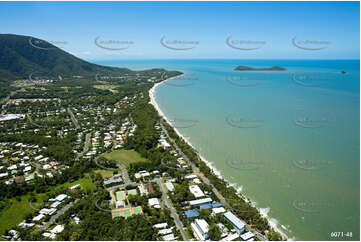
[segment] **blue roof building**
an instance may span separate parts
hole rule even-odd
[[[185,214],[187,218],[192,218],[197,217],[199,216],[199,212],[198,211],[193,209],[194,210],[189,210],[185,211]]]

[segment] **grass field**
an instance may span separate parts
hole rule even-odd
[[[3,234],[6,230],[18,225],[19,223],[23,221],[26,216],[27,215],[35,211],[31,206],[28,200],[30,197],[29,193],[28,195],[21,196],[21,201],[18,201],[14,198],[10,199],[10,203],[8,204],[6,208],[0,211],[0,234]],[[46,195],[44,194],[39,194],[36,196],[38,200],[32,205],[34,208],[38,208],[38,207],[42,202],[42,198]]]
[[[30,198],[30,194],[28,194],[21,196],[21,201],[18,201],[14,198],[10,199],[8,205],[4,209],[0,210],[0,236],[4,233],[6,229],[9,229],[17,225],[24,220],[27,215],[35,211],[33,208],[37,208],[41,209],[42,208],[41,204],[46,195],[45,192],[41,194],[36,194],[37,202],[33,203],[32,208],[28,200]],[[71,183],[68,182],[57,186],[51,187],[50,191],[54,191],[58,187],[65,187],[67,188],[80,183],[82,189],[85,191],[91,191],[96,189],[95,185],[93,184],[89,175],[86,175],[85,177]]]
[[[103,157],[109,160],[113,160],[118,162],[123,166],[128,167],[131,163],[149,161],[145,158],[141,157],[139,153],[133,150],[116,150],[109,153],[107,153],[103,155]]]
[[[112,92],[113,93],[118,93],[118,91],[114,89],[116,89],[116,88],[120,86],[112,85],[94,85],[93,87],[97,89],[106,90],[108,90]]]
[[[99,174],[104,178],[109,178],[113,176],[113,170],[102,170],[98,169],[100,170],[94,170],[94,172]]]

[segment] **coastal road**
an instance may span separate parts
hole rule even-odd
[[[161,120],[160,124],[163,131],[172,143],[176,149],[182,156],[191,166],[194,173],[201,178],[203,182],[212,187],[212,190],[217,197],[226,208],[233,212],[233,208],[230,205],[225,199],[222,195],[214,186],[204,174],[200,172],[198,167],[185,155],[176,143],[169,135],[168,131],[165,128]],[[268,240],[265,236],[254,229],[249,225],[245,223],[248,230],[255,234],[259,240],[266,241]]]
[[[39,232],[41,232],[47,229],[48,229],[49,226],[55,222],[57,218],[58,218],[62,215],[76,203],[80,200],[78,199],[75,200],[75,201],[68,204],[58,211],[55,215],[51,217],[49,221],[44,224],[44,225],[39,228],[38,229]]]
[[[159,179],[153,179],[156,181],[162,192],[163,201],[164,201],[169,209],[170,209],[171,215],[173,218],[177,227],[181,234],[183,238],[183,241],[189,241],[189,239],[186,234],[183,228],[182,222],[180,220],[178,215],[176,211],[170,202],[167,195],[162,182],[161,178],[157,178]]]
[[[74,124],[76,128],[76,129],[80,129],[80,126],[77,121],[73,113],[70,108],[67,108],[67,110],[72,120],[72,121]]]

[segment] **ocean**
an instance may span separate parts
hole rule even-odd
[[[291,239],[298,240],[360,240],[360,234],[360,108],[360,60],[232,60],[220,59],[174,60],[135,60],[97,61],[97,64],[125,67],[137,70],[152,68],[162,68],[182,71],[184,76],[164,82],[155,89],[155,96],[157,104],[172,124],[227,181],[241,191],[269,220],[272,225],[277,227]],[[285,67],[286,71],[233,71],[239,65],[248,66],[256,68],[278,66]]]

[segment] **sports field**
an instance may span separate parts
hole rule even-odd
[[[112,160],[116,161],[121,165],[125,167],[127,167],[132,163],[149,161],[145,158],[141,157],[141,155],[137,152],[133,150],[116,150],[105,154],[102,156],[108,160]]]

